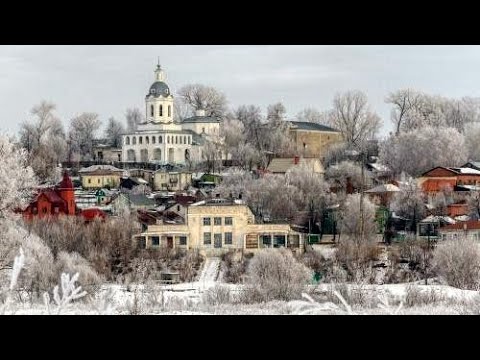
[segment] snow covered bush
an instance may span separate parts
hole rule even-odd
[[[374,261],[379,259],[380,250],[375,242],[367,241],[362,243],[354,239],[343,236],[343,237],[337,247],[335,254],[335,260],[342,268],[346,270],[347,281],[364,282],[370,283],[375,281],[375,273],[373,270]]]
[[[214,287],[209,289],[203,294],[202,298],[202,302],[207,305],[214,306],[230,303],[232,300],[230,290],[228,286],[222,285],[217,285]]]
[[[281,248],[279,249],[264,249],[257,253],[250,262],[247,272],[247,287],[245,293],[245,300],[248,302],[263,302],[273,300],[290,300],[300,298],[305,286],[312,277],[312,272],[304,265],[297,261],[288,249]]]
[[[437,273],[447,284],[461,289],[476,290],[480,290],[480,245],[475,241],[469,238],[461,238],[458,240],[450,240],[438,245],[434,251],[433,258],[434,267]]]
[[[340,215],[339,223],[341,234],[348,235],[350,240],[357,242],[361,240],[362,218],[362,214],[360,210],[360,203],[361,199],[359,194],[353,194],[347,196],[346,200],[342,207]],[[377,231],[377,225],[375,221],[376,211],[376,207],[371,201],[364,197],[363,202],[363,225],[364,241],[369,241],[373,239]]]
[[[87,289],[92,288],[94,289],[102,283],[102,279],[91,266],[87,260],[77,253],[60,252],[57,257],[56,265],[57,267],[57,273],[68,273],[72,274],[79,273],[78,282],[83,288]],[[90,294],[94,291],[89,291]]]

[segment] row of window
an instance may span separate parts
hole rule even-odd
[[[178,236],[177,238],[180,246],[186,246],[187,244],[187,237],[185,236]],[[160,237],[158,236],[153,236],[152,238],[151,236],[152,246],[159,246],[160,244]]]
[[[233,225],[233,218],[231,217],[225,217],[224,220],[224,225]],[[220,217],[214,217],[214,225],[217,226],[221,226],[222,224],[222,218]],[[211,218],[207,217],[203,218],[203,225],[206,226],[210,226],[211,224]]]
[[[155,116],[155,110],[154,105],[151,105],[150,108],[150,116],[153,117]],[[162,117],[163,115],[163,105],[159,105],[159,116]],[[171,105],[168,105],[168,117],[171,117]]]
[[[111,184],[113,180],[109,178],[106,179],[106,180],[108,184]],[[90,177],[88,180],[88,184],[91,184],[92,183],[92,179]],[[97,183],[99,184],[101,183],[101,179],[99,179],[101,178],[97,179]]]
[[[173,144],[191,144],[191,140],[190,136],[168,136],[167,135],[166,140],[168,144],[172,143]],[[131,140],[129,136],[128,135],[125,139],[125,145],[137,145],[137,137],[133,136]],[[138,142],[141,146],[143,143],[143,137],[139,135],[138,140]],[[156,144],[157,138],[154,136],[151,137],[151,142],[152,144]],[[145,140],[145,144],[150,144],[150,137],[146,135]],[[158,140],[159,144],[163,143],[163,137],[159,135]]]
[[[214,233],[213,239],[215,248],[219,248],[222,247],[222,234],[223,236],[223,244],[226,245],[232,245],[233,241],[233,237],[232,232],[225,232],[224,234],[220,233]],[[212,233],[208,232],[205,232],[203,238],[204,242],[203,240],[204,245],[211,245],[212,243]]]
[[[153,158],[150,158],[148,149],[140,149],[140,162],[147,162],[151,160],[158,160],[158,161],[162,160],[162,152],[160,148],[153,149]],[[178,154],[175,158],[175,148],[169,148],[168,161],[172,163],[176,161],[180,161]],[[129,149],[127,152],[127,161],[132,162],[136,162],[137,158],[135,150]],[[184,159],[189,161],[190,157],[190,153],[189,149],[185,149],[184,154]],[[165,154],[165,160],[167,160],[167,154]]]

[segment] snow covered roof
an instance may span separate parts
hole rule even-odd
[[[467,174],[476,175],[480,175],[480,171],[478,170],[466,167],[462,168],[457,168],[449,167],[451,168],[447,168],[462,174]]]
[[[124,170],[117,168],[111,165],[94,165],[89,167],[83,168],[78,172],[81,173],[90,173],[98,171],[104,171],[115,172],[119,172],[124,173]]]
[[[401,191],[400,188],[393,184],[382,184],[366,191],[364,192],[369,193],[380,193],[393,192],[397,192]]]
[[[386,172],[390,170],[388,167],[382,164],[378,163],[369,163],[368,166],[369,166],[375,170],[379,172]]]
[[[442,222],[444,222],[448,224],[455,224],[456,222],[454,219],[448,216],[437,216],[431,215],[427,217],[420,221],[422,223]]]

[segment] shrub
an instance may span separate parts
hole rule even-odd
[[[290,300],[300,298],[308,281],[311,277],[311,271],[304,265],[296,261],[290,250],[282,248],[278,249],[265,249],[257,253],[250,262],[247,272],[247,289],[245,293],[247,302],[263,302],[273,300]]]
[[[434,252],[433,259],[434,267],[437,273],[447,284],[461,289],[476,290],[480,289],[480,247],[478,243],[473,240],[466,238],[462,238],[455,241],[446,241],[445,243],[438,245]]]

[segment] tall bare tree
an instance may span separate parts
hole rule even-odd
[[[370,110],[368,104],[366,95],[360,91],[349,91],[342,94],[338,94],[334,97],[333,106],[333,110],[331,114],[330,122],[333,127],[341,131],[346,142],[358,148],[363,148],[366,141],[374,138],[381,126],[381,121],[378,115]]]
[[[137,108],[128,108],[126,111],[125,115],[127,126],[127,130],[129,131],[133,131],[137,130],[139,124],[143,122],[144,117],[140,110]]]
[[[119,121],[112,117],[108,119],[107,126],[105,130],[105,136],[108,140],[111,146],[118,148],[121,147],[122,143],[122,135],[125,131],[123,124]]]
[[[89,160],[93,158],[93,151],[94,143],[97,133],[101,126],[101,122],[98,117],[98,114],[94,113],[82,113],[82,114],[72,119],[70,125],[69,133],[70,151],[78,155],[83,160]]]
[[[199,110],[205,110],[206,116],[213,116],[221,118],[227,113],[227,100],[224,94],[218,90],[212,87],[199,84],[189,84],[191,85],[186,85],[181,88],[178,93],[183,103],[189,106],[192,111]]]

